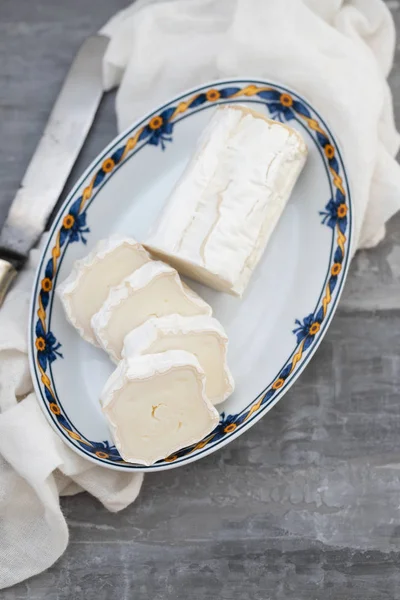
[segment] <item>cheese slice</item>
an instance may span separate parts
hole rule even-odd
[[[299,133],[286,125],[269,119],[250,109],[236,104],[218,108],[200,140],[196,151],[178,184],[172,192],[153,232],[144,245],[156,257],[166,261],[184,274],[213,288],[240,296],[242,295],[276,225],[283,211],[306,159],[307,147]]]
[[[91,318],[100,308],[106,299],[111,288],[119,283],[128,275],[151,259],[146,250],[137,242],[133,239],[122,235],[115,235],[107,239],[103,240],[98,243],[92,252],[82,259],[75,262],[72,271],[65,281],[57,287],[57,292],[63,305],[67,318],[85,340],[95,345],[98,343],[91,326]]]
[[[109,295],[101,308],[93,317],[91,323],[99,343],[115,362],[121,358],[121,353],[125,336],[133,329],[141,325],[150,317],[159,317],[170,314],[180,314],[184,316],[193,316],[201,314],[212,316],[212,308],[186,285],[182,283],[176,270],[160,261],[152,261],[139,268],[119,285],[111,289]]]
[[[107,382],[101,396],[103,411],[108,421],[116,446],[124,461],[146,465],[150,465],[176,452],[182,448],[196,443],[211,432],[219,422],[219,414],[205,395],[205,376],[196,358],[190,353],[180,350],[171,350],[158,354],[153,354],[122,360]]]
[[[184,350],[195,355],[206,376],[206,395],[214,405],[221,403],[229,397],[234,389],[234,382],[227,363],[227,354],[228,338],[221,324],[214,318],[206,316],[185,317],[175,314],[163,317],[150,319],[140,326],[129,333],[124,340],[123,357],[131,357],[164,352],[174,349]]]

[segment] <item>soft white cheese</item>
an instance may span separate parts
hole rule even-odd
[[[115,362],[121,358],[121,353],[125,336],[133,329],[143,324],[147,319],[176,313],[185,316],[193,316],[202,314],[211,316],[212,312],[211,307],[186,285],[182,283],[176,270],[160,261],[152,261],[139,268],[119,285],[111,289],[106,300],[98,312],[93,316],[91,324],[99,343]]]
[[[124,340],[123,357],[133,357],[142,355],[159,353],[174,349],[182,349],[195,355],[206,376],[206,395],[214,405],[221,403],[229,397],[234,389],[234,382],[227,363],[227,356],[228,338],[221,324],[214,318],[207,316],[184,317],[176,314],[172,314],[161,318],[151,318],[142,325],[129,333]]]
[[[229,105],[217,109],[200,140],[196,151],[185,172],[170,196],[153,233],[144,245],[155,256],[170,263],[182,273],[218,290],[225,291],[241,296],[251,276],[282,213],[306,159],[307,147],[299,133],[286,125],[273,121],[241,105]]]
[[[182,448],[198,442],[215,428],[219,421],[218,413],[205,394],[205,376],[196,358],[190,353],[180,350],[171,350],[166,352],[122,360],[107,382],[101,396],[103,411],[108,421],[116,447],[125,461],[146,465],[150,465],[176,452]]]
[[[100,308],[106,299],[111,288],[119,283],[128,275],[147,262],[151,260],[146,250],[137,242],[133,239],[122,235],[114,235],[108,239],[100,240],[92,252],[82,259],[75,262],[72,271],[65,281],[57,287],[57,292],[63,305],[67,318],[85,340],[95,345],[98,343],[91,326],[91,318]]]

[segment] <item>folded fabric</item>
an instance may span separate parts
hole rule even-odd
[[[0,544],[1,548],[0,573],[0,588],[12,585],[49,567],[64,551],[68,542],[68,528],[60,507],[59,496],[72,494],[85,490],[92,494],[109,510],[116,511],[123,509],[137,497],[142,483],[142,475],[117,472],[99,467],[82,458],[64,444],[48,423],[34,395],[29,371],[27,333],[28,315],[34,271],[40,252],[34,249],[28,266],[7,298],[0,312]]]
[[[287,85],[308,99],[330,125],[341,145],[349,174],[355,213],[355,237],[358,247],[373,246],[383,238],[385,231],[384,224],[400,207],[400,168],[394,159],[399,146],[399,138],[394,124],[391,95],[386,79],[392,64],[395,41],[394,25],[389,10],[381,0],[162,0],[158,2],[136,2],[111,20],[102,31],[112,38],[104,60],[104,82],[107,89],[119,86],[116,103],[119,130],[123,129],[146,112],[186,89],[220,78],[237,77],[260,77]]]

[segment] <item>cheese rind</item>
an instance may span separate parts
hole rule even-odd
[[[212,308],[192,290],[182,283],[176,270],[160,261],[152,261],[139,268],[119,285],[111,289],[106,300],[98,312],[93,316],[91,324],[100,345],[115,362],[121,358],[121,353],[125,336],[133,329],[143,324],[147,319],[176,313],[186,316],[193,316],[203,314],[211,316]]]
[[[103,411],[108,421],[116,447],[125,461],[145,465],[150,465],[176,452],[182,448],[196,443],[213,430],[219,422],[219,414],[208,399],[205,392],[205,375],[196,358],[190,353],[180,350],[171,350],[158,354],[153,354],[122,360],[105,385],[101,397]]]
[[[91,326],[91,318],[100,308],[107,297],[111,287],[117,285],[128,275],[151,259],[148,253],[141,244],[129,237],[117,234],[107,239],[99,241],[92,252],[82,259],[75,261],[71,272],[64,282],[57,286],[57,292],[63,306],[67,318],[85,340],[97,346],[97,340]]]
[[[286,125],[273,121],[250,109],[239,105],[230,105],[218,108],[201,138],[196,151],[178,184],[172,192],[153,232],[144,245],[152,254],[177,268],[181,273],[219,290],[241,296],[245,289],[252,274],[283,211],[306,159],[307,148],[300,134]]]
[[[221,403],[229,397],[234,389],[234,381],[227,363],[228,338],[221,324],[214,318],[207,316],[182,317],[176,313],[159,318],[151,318],[142,325],[129,333],[124,340],[123,357],[133,357],[148,354],[158,353],[173,349],[180,349],[190,352],[195,355],[206,375],[206,395],[214,405]]]

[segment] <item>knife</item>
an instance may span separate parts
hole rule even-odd
[[[36,244],[45,228],[47,220],[61,193],[88,133],[103,95],[102,78],[102,61],[110,38],[97,34],[88,38],[78,52],[70,69],[48,120],[42,137],[30,162],[19,189],[12,204],[0,236],[0,308],[14,279],[26,263],[30,249]]]

